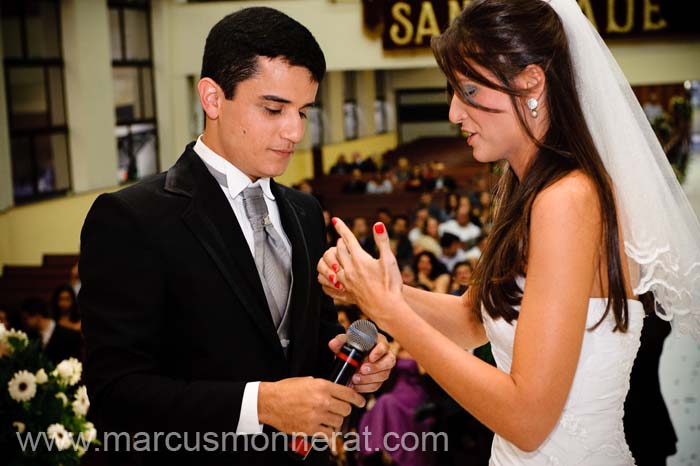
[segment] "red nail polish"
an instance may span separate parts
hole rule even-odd
[[[384,225],[381,223],[376,223],[374,227],[376,233],[379,234],[383,234],[385,230]]]
[[[333,274],[329,274],[329,280],[332,282],[336,281],[335,280],[335,275]]]
[[[337,264],[333,264],[332,267],[332,268],[337,274],[339,267],[339,265]]]
[[[341,284],[342,283],[339,282],[335,283],[335,287],[338,289],[340,289],[341,285]]]
[[[339,220],[335,217],[333,217],[331,221],[334,226],[337,222]]]

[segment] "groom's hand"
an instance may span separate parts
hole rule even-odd
[[[365,399],[353,389],[321,379],[309,377],[283,379],[277,382],[260,382],[258,397],[258,417],[260,423],[269,425],[282,432],[290,434],[296,433],[310,435],[321,434],[331,439],[333,432],[339,431],[345,417],[350,414],[353,405],[364,408]]]
[[[372,393],[379,389],[382,384],[388,379],[391,369],[396,365],[396,357],[391,351],[386,337],[380,333],[377,338],[377,343],[370,353],[365,359],[357,372],[352,379],[352,387],[359,393]],[[346,334],[340,334],[330,341],[328,345],[331,350],[336,353],[340,350],[345,343],[347,338]]]

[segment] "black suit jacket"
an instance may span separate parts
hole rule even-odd
[[[317,284],[315,267],[326,247],[322,210],[314,197],[271,182],[283,225],[292,246],[293,288],[291,298],[291,344],[288,360],[282,352],[251,252],[225,195],[193,149],[191,143],[172,169],[116,193],[99,195],[87,216],[81,235],[81,291],[79,295],[86,347],[85,376],[97,429],[136,432],[234,432],[237,426],[245,384],[251,381],[273,381],[296,376],[328,376],[333,356],[326,343],[343,330],[337,322],[336,310]],[[178,452],[166,458],[170,464],[287,464],[285,453],[242,453],[201,455]],[[124,462],[154,463],[165,459],[150,453]]]

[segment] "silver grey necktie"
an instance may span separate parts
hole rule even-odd
[[[281,237],[274,227],[270,219],[261,186],[253,186],[245,189],[242,193],[243,205],[253,230],[254,237],[255,261],[275,326],[279,327],[286,310],[290,288],[290,281],[291,259]]]

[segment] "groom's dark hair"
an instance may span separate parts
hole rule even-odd
[[[319,45],[309,30],[298,22],[280,11],[266,7],[251,7],[233,13],[220,20],[210,31],[206,40],[202,63],[201,78],[208,77],[215,81],[222,89],[226,98],[233,99],[237,84],[254,76],[258,70],[257,57],[282,58],[293,66],[300,66],[309,70],[314,81],[320,83],[325,74],[326,68],[325,58]]]

